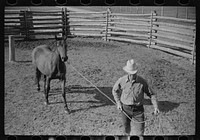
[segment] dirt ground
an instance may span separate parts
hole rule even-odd
[[[64,105],[61,93],[61,83],[57,80],[52,80],[49,100],[51,104],[45,107],[43,89],[38,93],[34,81],[34,70],[31,61],[31,52],[33,48],[41,44],[55,44],[55,40],[43,40],[41,41],[16,42],[16,63],[8,63],[8,44],[5,43],[5,95],[5,109],[4,118],[5,134],[12,135],[103,135],[122,135],[123,128],[120,114],[115,105],[73,70],[71,66],[67,64],[67,70],[66,79],[67,77],[66,87],[72,90],[66,93],[66,97],[71,114],[67,115],[64,111]],[[133,58],[138,62],[139,66],[138,74],[148,80],[149,84],[157,94],[159,103],[159,107],[161,112],[159,116],[152,116],[153,108],[149,98],[145,96],[145,114],[147,121],[145,124],[145,135],[195,135],[195,67],[186,59],[162,52],[157,50],[149,49],[141,45],[116,42],[105,42],[99,39],[87,38],[74,38],[68,40],[68,54],[70,63],[81,73],[87,78],[109,97],[113,100],[111,91],[113,85],[118,78],[126,74],[122,69],[128,59]],[[43,86],[43,80],[39,83]]]

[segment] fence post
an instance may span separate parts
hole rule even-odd
[[[157,13],[154,11],[151,12],[151,16],[150,19],[151,17],[150,22],[150,30],[149,43],[148,47],[149,49],[151,44],[152,38],[152,34],[153,20],[153,15]]]
[[[142,14],[144,14],[144,6],[142,6]]]
[[[196,52],[196,30],[194,30],[194,36],[193,45],[192,58],[192,63],[193,65],[195,61],[195,57],[194,59]]]
[[[65,18],[65,38],[66,40],[68,35],[67,24],[67,9],[66,7],[64,12]]]
[[[65,26],[64,28],[65,24],[65,14],[63,9],[63,7],[61,12],[62,14],[62,38],[64,38],[65,32]]]
[[[14,44],[15,46],[14,35],[10,35],[8,36],[9,40],[9,62],[14,62],[15,60],[15,48]]]
[[[178,18],[178,6],[176,9],[176,18]]]
[[[161,16],[163,16],[164,10],[162,5],[161,10]]]
[[[188,19],[188,7],[186,7],[186,19]]]
[[[27,12],[28,11],[24,10],[24,20],[25,24],[24,22],[25,27],[25,31],[26,35],[25,39],[27,40],[29,37],[28,31],[27,18]]]
[[[106,22],[106,26],[105,39],[107,42],[108,30],[108,24],[109,20],[110,8],[107,9]]]

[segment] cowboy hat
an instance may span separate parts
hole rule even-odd
[[[128,59],[126,66],[123,67],[123,70],[130,74],[134,74],[137,73],[137,66],[133,59],[129,60]]]

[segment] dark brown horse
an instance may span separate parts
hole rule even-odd
[[[37,90],[40,91],[40,86],[39,82],[41,78],[41,75],[44,75],[44,93],[46,100],[45,104],[47,105],[49,104],[48,97],[49,92],[50,88],[50,83],[52,79],[58,79],[62,81],[62,95],[64,100],[65,106],[64,106],[67,113],[69,113],[69,108],[68,110],[65,94],[65,90],[66,76],[65,78],[66,72],[65,60],[66,62],[68,59],[66,49],[65,41],[58,41],[56,36],[56,46],[52,47],[54,48],[50,48],[50,46],[46,45],[41,45],[36,47],[32,52],[32,60],[34,67],[35,65],[35,70],[36,74],[35,81],[37,85]]]

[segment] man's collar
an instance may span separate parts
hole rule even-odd
[[[126,83],[130,81],[128,74],[126,77]],[[133,80],[132,83],[136,81],[138,77],[136,74],[136,80]]]

